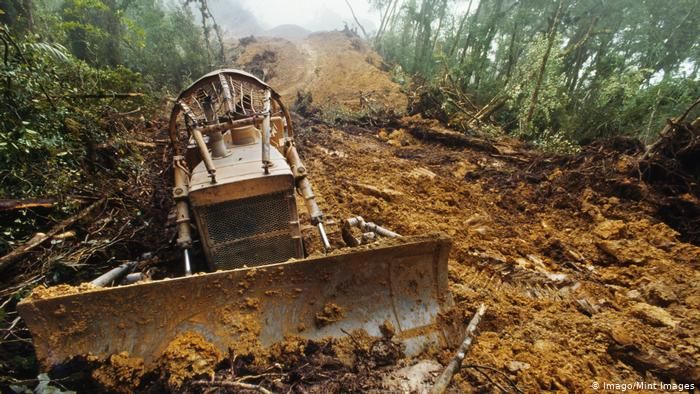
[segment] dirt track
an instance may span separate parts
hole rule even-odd
[[[637,198],[627,198],[629,183],[623,176],[621,183],[582,174],[585,170],[563,162],[547,165],[547,159],[512,140],[474,144],[431,143],[415,139],[443,129],[436,123],[406,117],[386,129],[366,128],[349,125],[334,127],[306,120],[297,134],[322,207],[334,223],[355,214],[407,235],[441,231],[452,237],[454,244],[450,262],[451,290],[466,323],[481,301],[489,306],[476,346],[471,350],[467,362],[503,369],[527,392],[555,389],[586,392],[594,382],[674,381],[700,382],[700,330],[700,248],[678,240],[678,233],[654,217],[655,208]],[[354,42],[339,32],[311,36],[301,47],[313,47],[315,56],[306,56],[304,67],[318,70],[309,87],[316,101],[351,102],[337,99],[373,89],[355,83],[373,82],[395,96],[401,93],[375,65],[346,57],[342,62],[365,73],[365,77],[348,79],[328,66],[337,56],[327,50]],[[461,390],[493,389],[483,375],[466,368],[455,380]],[[620,153],[602,164],[624,175],[633,159]],[[269,44],[248,47],[246,57]],[[339,239],[338,226],[329,225],[332,238]],[[284,91],[298,87],[285,85],[284,78],[278,78]],[[273,71],[284,74],[282,62]],[[445,362],[451,354],[444,352],[440,361]],[[600,160],[591,154],[584,162]],[[404,102],[387,97],[384,102]]]
[[[450,235],[455,243],[450,261],[451,290],[466,321],[482,301],[489,306],[478,340],[466,362],[504,369],[527,391],[555,389],[585,391],[595,382],[656,381],[663,378],[689,382],[700,382],[698,328],[700,324],[699,266],[700,248],[677,241],[677,232],[643,213],[643,207],[586,189],[580,194],[551,186],[565,175],[561,169],[542,174],[539,180],[527,180],[524,170],[534,158],[526,154],[502,155],[418,142],[402,129],[375,132],[354,128],[352,132],[317,125],[309,127],[303,135],[303,155],[312,174],[322,207],[336,220],[357,214],[404,234],[417,234],[440,231]],[[475,371],[464,370],[458,380],[461,389],[471,390],[487,382]],[[414,126],[414,119],[406,119],[406,125]]]
[[[316,33],[299,42],[292,42],[282,39],[258,38],[244,47],[238,63],[248,70],[256,70],[259,76],[264,73],[265,80],[279,92],[288,104],[293,103],[298,91],[311,93],[315,106],[359,110],[361,96],[375,105],[401,112],[405,110],[407,103],[406,95],[400,91],[399,86],[391,81],[386,70],[382,70],[383,62],[380,56],[373,51],[360,38],[341,32],[330,33]]]

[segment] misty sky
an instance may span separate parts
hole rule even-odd
[[[236,4],[253,14],[261,28],[269,29],[282,24],[296,24],[312,31],[342,29],[345,21],[351,26],[353,22],[352,16],[344,0],[303,0],[299,1],[287,0],[210,0],[210,3],[214,3],[218,6],[228,3],[232,5]],[[371,9],[367,0],[349,0],[358,18],[367,30],[373,30],[378,24],[378,12]]]

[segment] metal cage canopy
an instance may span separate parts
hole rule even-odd
[[[188,120],[197,123],[210,123],[212,114],[206,114],[208,109],[218,116],[228,116],[239,119],[262,115],[265,103],[265,91],[269,92],[273,111],[277,111],[286,121],[290,136],[292,136],[291,119],[287,110],[281,100],[281,96],[267,84],[252,74],[238,69],[227,68],[213,71],[203,76],[188,86],[177,98],[170,117],[169,128],[170,139],[177,152],[181,152],[180,142],[184,142],[178,137],[178,123],[178,117],[183,114],[182,121],[186,124]],[[213,108],[205,108],[203,100],[214,102]]]

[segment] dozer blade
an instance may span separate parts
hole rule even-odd
[[[198,332],[225,354],[230,347],[238,354],[246,352],[250,346],[266,347],[291,335],[315,340],[327,337],[345,337],[354,330],[363,329],[371,336],[380,337],[379,325],[392,323],[396,337],[405,344],[407,355],[415,355],[428,346],[441,346],[452,342],[437,321],[438,314],[453,304],[448,290],[447,261],[451,244],[449,238],[438,236],[406,237],[379,244],[337,251],[330,255],[252,268],[239,269],[102,289],[44,299],[22,301],[17,308],[32,334],[37,357],[45,370],[76,356],[90,354],[101,358],[127,350],[132,357],[143,357],[146,367],[153,366],[161,353],[178,334],[190,331]]]

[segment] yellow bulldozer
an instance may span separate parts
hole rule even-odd
[[[264,82],[247,72],[224,68],[205,75],[182,92],[174,103],[169,126],[173,156],[173,194],[183,275],[172,278],[123,284],[134,264],[124,264],[96,279],[85,291],[40,299],[28,297],[16,307],[32,333],[37,359],[45,370],[79,355],[91,355],[102,359],[123,351],[144,360],[146,367],[153,366],[170,342],[182,332],[197,332],[224,353],[229,349],[245,352],[247,346],[267,347],[289,336],[317,339],[346,336],[349,331],[364,330],[369,336],[382,336],[380,326],[390,323],[409,356],[417,354],[428,346],[445,346],[448,334],[439,323],[439,314],[453,304],[448,290],[447,267],[450,239],[439,235],[403,236],[356,216],[342,223],[342,237],[349,245],[333,247],[326,234],[323,215],[315,199],[308,173],[295,147],[291,118],[279,95]],[[321,252],[306,256],[301,228],[310,224],[316,227]],[[303,201],[310,223],[301,223],[296,200]],[[190,260],[193,252],[204,257],[205,264],[195,264]]]

